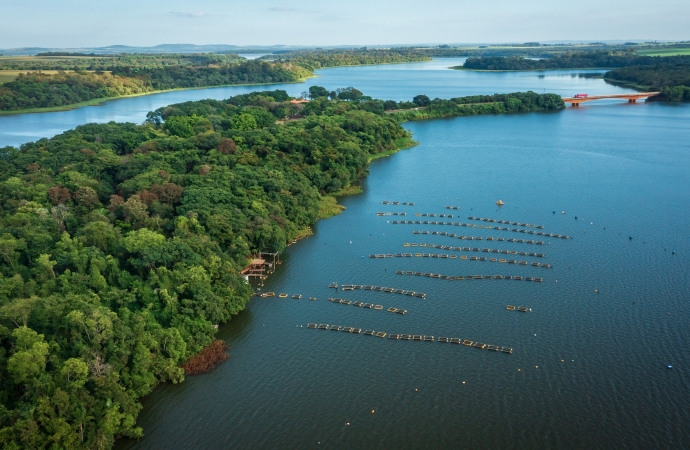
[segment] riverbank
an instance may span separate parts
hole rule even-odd
[[[354,184],[346,188],[329,194],[322,197],[319,204],[318,220],[327,219],[343,212],[346,208],[342,205],[338,203],[337,198],[352,195],[361,194],[364,192],[360,185]],[[399,152],[413,147],[420,144],[409,137],[396,140],[396,148],[370,156],[368,159],[368,163],[380,158],[391,156]]]
[[[319,77],[315,73],[314,75],[294,81],[264,83],[252,84],[254,83],[245,84],[232,84],[212,86],[205,86],[189,88],[179,88],[153,91],[122,96],[97,98],[82,102],[73,104],[55,107],[37,108],[13,111],[0,111],[0,116],[55,112],[75,110],[76,109],[89,106],[100,106],[110,101],[139,97],[172,92],[185,91],[190,91],[206,89],[233,87],[237,87],[277,85],[299,84],[305,82],[309,79]]]
[[[292,81],[261,83],[225,84],[221,85],[201,86],[186,88],[165,89],[120,96],[95,98],[93,99],[68,105],[40,108],[32,108],[19,110],[5,111],[0,111],[0,116],[28,114],[68,111],[90,106],[100,106],[109,101],[130,98],[180,91],[191,91],[205,89],[236,87],[277,85],[298,84],[304,83],[310,79],[319,77],[313,70],[323,70],[347,67],[357,67],[387,65],[406,64],[432,61],[434,58],[429,58],[421,60],[402,61],[378,63],[366,64],[349,64],[320,67],[316,69],[312,70],[312,75]],[[45,73],[52,71],[42,71]]]

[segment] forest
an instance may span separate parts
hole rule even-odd
[[[92,55],[54,52],[52,53],[40,53],[33,57],[12,57],[0,59],[0,70],[76,70],[99,71],[116,71],[123,68],[138,69],[152,69],[170,67],[188,67],[217,66],[233,64],[247,60],[235,54],[146,54]]]
[[[140,438],[144,431],[136,425],[141,398],[162,382],[179,383],[185,379],[185,362],[211,344],[217,327],[244,309],[253,291],[239,274],[254,251],[282,251],[291,239],[308,234],[308,228],[334,204],[333,197],[366,174],[370,158],[409,146],[410,135],[400,124],[403,120],[466,114],[470,107],[476,114],[560,109],[564,105],[558,96],[523,93],[441,100],[420,95],[403,104],[373,99],[352,87],[331,91],[312,85],[309,104],[294,104],[284,90],[266,91],[236,96],[223,101],[207,100],[172,105],[150,112],[144,125],[125,123],[88,124],[46,140],[0,149],[0,391],[0,446],[5,449],[81,448],[108,449],[118,437]],[[407,112],[390,114],[391,109],[410,105]]]
[[[312,76],[317,68],[351,65],[393,63],[412,61],[425,61],[431,58],[412,51],[320,51],[291,53],[287,56],[271,57],[276,60],[246,60],[236,55],[194,54],[184,55],[127,55],[63,59],[36,58],[31,60],[14,59],[0,60],[0,70],[59,70],[63,72],[52,75],[36,72],[21,74],[14,80],[0,85],[0,112],[16,112],[46,108],[61,108],[93,100],[145,93],[162,90],[244,84],[260,84],[296,82]]]
[[[412,48],[392,49],[364,49],[351,50],[314,50],[293,52],[277,55],[265,55],[262,59],[272,60],[284,62],[290,62],[313,71],[322,68],[342,66],[364,65],[427,61],[431,60],[431,56],[426,51]]]
[[[605,74],[605,79],[616,82],[622,82],[644,87],[647,89],[661,89],[667,99],[672,100],[690,99],[690,97],[687,92],[690,88],[690,57],[686,57],[686,61],[675,63],[672,62],[666,63],[665,59],[669,59],[672,57],[664,57],[664,61],[654,65],[625,67],[610,71]]]
[[[528,59],[520,56],[506,57],[490,57],[468,58],[464,65],[456,68],[479,70],[531,70],[564,69],[607,68],[614,68],[634,66],[654,66],[660,64],[690,64],[690,56],[655,57],[647,56],[639,56],[632,50],[626,51],[601,51],[579,52],[566,52],[550,58],[536,59]]]
[[[114,69],[110,72],[88,72],[84,71],[66,72],[50,75],[34,72],[20,75],[16,80],[0,85],[0,111],[18,111],[30,109],[67,106],[91,100],[151,92],[159,90],[240,84],[255,84],[295,82],[311,75],[310,71],[294,65],[259,61],[245,61],[240,63],[217,67],[174,66],[159,68],[127,67]]]

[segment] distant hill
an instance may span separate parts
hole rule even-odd
[[[0,54],[7,56],[34,55],[41,53],[72,53],[89,54],[93,53],[100,54],[141,53],[244,53],[271,53],[275,51],[298,50],[308,48],[297,46],[247,46],[225,45],[205,45],[183,44],[162,44],[157,46],[147,47],[139,47],[123,45],[113,45],[104,47],[58,48],[28,47],[7,49],[0,49]]]

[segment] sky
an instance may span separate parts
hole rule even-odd
[[[0,0],[0,48],[38,47],[59,48],[95,47],[113,45],[150,46],[161,44],[297,45],[314,46],[347,45],[383,45],[437,43],[490,43],[567,40],[690,40],[690,0],[684,0],[581,0],[568,2],[549,0],[351,0],[344,1],[210,0],[185,1],[181,0],[120,0],[104,2],[96,0]]]

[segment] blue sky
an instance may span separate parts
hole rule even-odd
[[[422,43],[512,42],[560,40],[658,39],[663,40],[690,40],[690,0],[582,0],[570,2],[547,0],[356,0],[330,2],[313,0],[293,1],[258,0],[246,1],[230,0],[164,1],[120,0],[107,2],[76,0],[0,0],[0,48],[36,46],[53,47],[103,46],[117,44],[145,46],[169,43],[257,45],[360,45]]]

